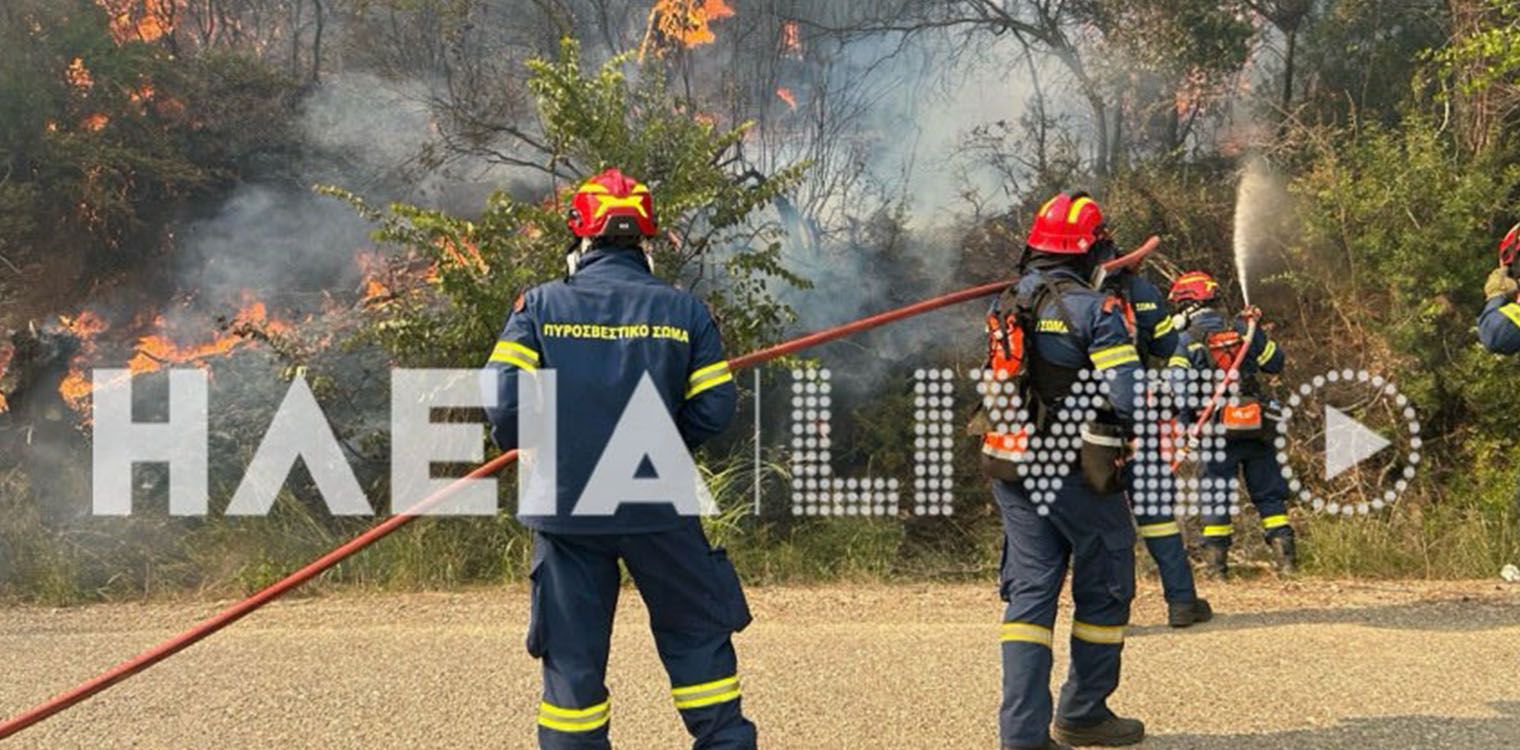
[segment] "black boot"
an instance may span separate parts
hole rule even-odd
[[[1196,623],[1204,623],[1212,619],[1213,611],[1207,600],[1200,598],[1190,602],[1168,602],[1168,624],[1174,628],[1184,628]]]
[[[1086,746],[1099,746],[1108,747],[1132,745],[1141,742],[1145,736],[1144,724],[1138,720],[1113,716],[1096,724],[1080,726],[1065,723],[1057,719],[1051,733],[1055,739],[1077,747]]]
[[[1292,534],[1283,534],[1275,537],[1270,541],[1275,554],[1275,560],[1279,573],[1290,576],[1296,572],[1296,543]]]
[[[1228,575],[1228,546],[1213,544],[1204,545],[1205,553],[1205,568],[1209,576],[1217,580],[1224,580]]]

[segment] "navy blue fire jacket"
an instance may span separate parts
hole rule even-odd
[[[1090,369],[1109,377],[1109,401],[1116,416],[1125,424],[1133,423],[1137,390],[1135,374],[1141,367],[1140,358],[1126,324],[1120,300],[1103,291],[1093,289],[1075,272],[1065,267],[1045,270],[1030,270],[1019,281],[1020,294],[1032,296],[1044,281],[1063,281],[1068,285],[1065,293],[1046,297],[1036,313],[1038,318],[1033,347],[1042,359],[1056,366],[1076,370]]]
[[[497,374],[497,408],[487,410],[495,442],[504,450],[519,447],[518,384],[520,372],[553,369],[557,380],[557,513],[552,516],[518,516],[526,526],[541,531],[564,534],[645,533],[673,529],[683,521],[668,503],[623,504],[613,516],[570,515],[641,379],[647,374],[670,412],[680,436],[691,449],[723,431],[733,419],[738,393],[725,358],[718,330],[704,302],[652,275],[640,250],[612,248],[586,252],[575,275],[530,289],[515,305],[486,367]]]
[[[1130,304],[1134,312],[1137,346],[1142,356],[1166,360],[1177,350],[1178,334],[1174,331],[1171,310],[1164,294],[1145,277],[1126,271],[1115,280],[1116,289]]]
[[[1500,354],[1511,354],[1520,353],[1520,305],[1509,295],[1500,295],[1489,299],[1478,321],[1479,335],[1481,343],[1492,352]]]

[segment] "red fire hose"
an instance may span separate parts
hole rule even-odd
[[[274,584],[212,616],[186,631],[35,707],[0,724],[0,739],[4,739],[71,707],[156,664],[237,621],[321,574],[346,559],[402,527],[441,502],[463,485],[464,479],[477,479],[495,475],[516,459],[519,452],[511,450],[478,467],[462,479],[439,490],[401,514],[389,518]],[[860,332],[951,305],[1000,292],[1011,282],[1005,281],[964,289],[805,336],[729,360],[730,368],[737,369],[751,366]]]

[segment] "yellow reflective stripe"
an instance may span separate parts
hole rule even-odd
[[[527,361],[514,353],[493,353],[490,362],[494,363],[509,364],[514,365],[527,372],[534,372],[538,369],[536,365]]]
[[[1159,538],[1181,534],[1180,526],[1176,521],[1151,524],[1143,524],[1138,527],[1139,533],[1142,538]]]
[[[686,400],[692,398],[714,387],[727,383],[732,382],[733,378],[730,373],[725,373],[720,377],[714,378],[693,386],[689,388],[685,395]]]
[[[709,389],[725,383],[731,382],[733,378],[727,361],[722,361],[699,369],[690,376],[688,390],[684,397],[689,399]]]
[[[1058,195],[1046,201],[1041,207],[1038,213],[1039,217],[1046,214],[1052,206],[1061,196]]]
[[[689,383],[694,384],[705,378],[720,372],[728,372],[728,361],[719,361],[721,362],[706,366],[695,371],[689,378]]]
[[[1265,366],[1277,352],[1278,347],[1275,341],[1268,341],[1268,342],[1262,353],[1257,359],[1258,365]]]
[[[1520,328],[1520,304],[1514,303],[1509,303],[1499,308],[1499,312],[1507,317],[1513,323]]]
[[[1096,625],[1079,621],[1074,621],[1072,631],[1073,637],[1091,643],[1112,645],[1123,644],[1125,637],[1125,626],[1106,626]]]
[[[1070,332],[1065,322],[1057,319],[1043,319],[1038,321],[1037,330],[1040,332],[1065,333]]]
[[[1172,316],[1166,316],[1153,328],[1153,337],[1159,338],[1171,332],[1174,328],[1174,324]]]
[[[593,731],[607,724],[610,719],[610,700],[597,705],[583,709],[571,709],[555,706],[547,702],[541,702],[539,710],[538,723],[545,727],[563,732],[577,733]]]
[[[1195,351],[1204,349],[1205,345],[1201,343],[1197,342],[1193,342],[1189,344],[1188,349],[1190,351]]]
[[[1004,622],[1001,627],[1000,642],[1027,642],[1050,647],[1053,640],[1053,633],[1051,629],[1037,624],[1022,622]]]
[[[741,696],[741,686],[738,676],[733,676],[702,684],[673,688],[672,693],[676,707],[680,710],[699,708],[731,701]]]
[[[1285,514],[1279,514],[1262,518],[1262,525],[1265,530],[1271,530],[1290,525],[1289,517]]]
[[[1139,362],[1139,355],[1133,344],[1122,344],[1095,351],[1090,354],[1093,365],[1099,370],[1106,370],[1127,364]]]
[[[1082,197],[1073,202],[1068,212],[1067,221],[1068,224],[1075,224],[1082,209],[1093,202],[1090,198]]]
[[[1181,355],[1174,355],[1169,361],[1169,365],[1172,367],[1178,367],[1191,369],[1192,365],[1190,360],[1186,357]]]
[[[535,365],[541,361],[540,355],[532,349],[522,344],[516,342],[503,340],[496,343],[492,356],[494,362],[496,357],[513,353]]]
[[[1203,535],[1206,537],[1220,537],[1231,536],[1233,531],[1232,525],[1206,525],[1203,529]]]

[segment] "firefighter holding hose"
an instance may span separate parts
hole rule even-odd
[[[1208,569],[1218,579],[1228,575],[1228,554],[1234,533],[1229,509],[1235,494],[1224,489],[1242,475],[1249,498],[1257,508],[1268,544],[1273,548],[1280,572],[1291,573],[1296,565],[1295,535],[1285,506],[1290,490],[1276,455],[1274,419],[1276,408],[1264,395],[1258,375],[1281,373],[1285,358],[1283,351],[1261,328],[1247,322],[1260,317],[1259,309],[1249,308],[1233,323],[1217,310],[1218,281],[1203,271],[1192,271],[1176,278],[1168,297],[1176,307],[1175,327],[1179,332],[1178,347],[1168,366],[1176,371],[1213,372],[1222,378],[1238,362],[1238,393],[1212,413],[1210,429],[1224,433],[1224,451],[1210,451],[1202,457],[1205,496],[1202,518]]]
[[[735,570],[721,548],[711,548],[697,517],[679,514],[672,503],[620,504],[612,515],[577,515],[575,508],[630,401],[651,383],[687,447],[694,447],[723,431],[732,420],[738,396],[714,321],[701,300],[656,278],[642,242],[657,233],[652,198],[648,187],[612,168],[588,180],[576,191],[567,223],[578,240],[568,256],[568,277],[532,289],[518,299],[487,365],[497,373],[498,407],[490,411],[493,438],[505,449],[518,447],[518,383],[523,374],[552,369],[557,381],[557,486],[554,514],[518,516],[534,533],[531,579],[532,610],[526,648],[543,663],[543,696],[537,718],[539,746],[550,750],[608,748],[611,702],[605,679],[615,607],[621,587],[620,561],[627,568],[647,606],[656,647],[671,681],[671,697],[698,749],[747,750],[756,747],[756,729],[741,711],[741,689],[731,634],[746,627],[751,618]]]
[[[1520,224],[1516,224],[1507,234],[1501,242],[1499,250],[1499,266],[1490,275],[1485,285],[1486,302],[1478,321],[1480,340],[1484,347],[1497,354],[1520,354],[1520,299],[1520,283],[1516,282],[1520,274]]]
[[[987,316],[990,385],[1031,408],[1027,422],[1016,429],[996,416],[972,422],[972,432],[983,434],[983,460],[1005,528],[1000,594],[1007,604],[1001,631],[1003,695],[999,718],[1002,748],[1050,750],[1076,745],[1128,746],[1144,739],[1143,723],[1113,714],[1106,702],[1119,684],[1121,655],[1134,591],[1134,525],[1123,496],[1119,461],[1133,414],[1140,358],[1125,322],[1122,301],[1093,287],[1094,274],[1110,243],[1100,206],[1086,195],[1059,194],[1041,207],[1028,236],[1019,283],[1003,293]],[[1077,425],[1059,424],[1063,403],[1091,372],[1108,379],[1108,401],[1081,427],[1083,459],[1075,460],[1072,451],[1031,450],[1041,442],[1077,432]],[[1069,569],[1075,606],[1068,677],[1054,708],[1050,690],[1056,608]]]
[[[1175,513],[1176,506],[1175,477],[1165,462],[1154,460],[1143,461],[1147,465],[1137,470],[1138,460],[1125,466],[1125,485],[1136,519],[1139,534],[1156,565],[1167,605],[1169,626],[1181,628],[1212,620],[1213,612],[1207,600],[1198,596],[1192,568]],[[1122,299],[1141,356],[1164,364],[1176,350],[1178,338],[1171,309],[1164,293],[1130,265],[1104,276],[1102,287]]]

